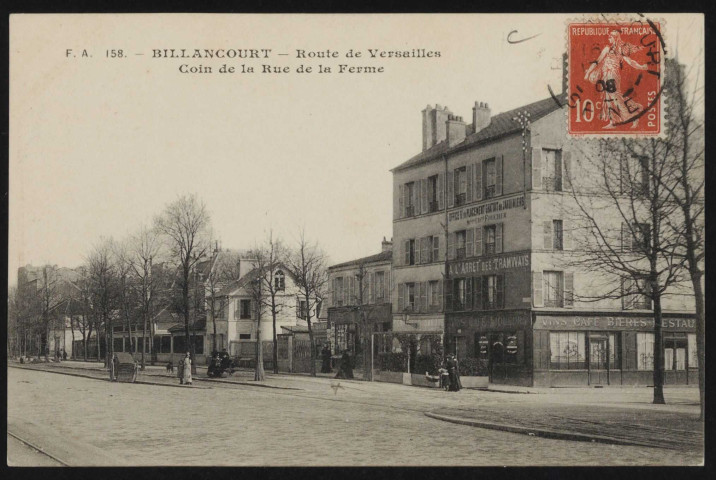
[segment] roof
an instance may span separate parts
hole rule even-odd
[[[330,266],[329,269],[334,269],[352,266],[357,266],[361,264],[373,263],[380,262],[392,261],[392,250],[388,250],[377,254],[361,258],[338,264]]]
[[[199,317],[194,324],[190,323],[189,326],[190,333],[195,331],[199,332],[205,330],[206,324],[206,317]],[[168,327],[168,331],[172,333],[179,332],[183,332],[185,326],[183,322],[180,323],[177,323],[169,328]]]
[[[394,172],[406,169],[421,164],[427,163],[446,153],[450,153],[477,144],[486,143],[511,134],[520,132],[521,128],[518,122],[512,119],[520,112],[528,112],[531,123],[561,108],[566,103],[566,92],[561,94],[551,97],[492,116],[490,124],[479,132],[468,135],[464,141],[452,147],[448,147],[447,141],[443,141],[420,153],[390,171]],[[472,124],[469,129],[472,130]]]
[[[215,296],[218,297],[227,296],[238,289],[245,287],[248,284],[258,278],[260,271],[257,267],[248,272],[238,280],[233,281],[222,288]],[[292,272],[284,264],[280,263],[276,265],[275,271],[282,271],[286,277],[291,278],[295,282]]]

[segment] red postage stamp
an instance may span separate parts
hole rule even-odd
[[[654,136],[662,133],[662,99],[664,44],[660,23],[647,20],[632,22],[597,22],[569,23],[568,28],[568,134],[575,136],[621,136],[644,135]]]

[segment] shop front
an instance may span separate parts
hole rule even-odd
[[[593,313],[561,315],[536,313],[533,328],[533,372],[534,386],[597,386],[620,385],[653,385],[654,353],[654,319],[643,315],[625,316],[600,315]],[[662,320],[665,384],[693,384],[697,382],[695,323],[693,315],[668,315]]]
[[[461,371],[472,376],[488,377],[490,383],[530,386],[532,382],[531,371],[531,351],[530,347],[532,335],[530,310],[504,310],[493,312],[471,312],[450,314],[446,322],[446,352],[456,354],[461,364]]]

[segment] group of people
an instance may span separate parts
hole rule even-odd
[[[347,350],[342,353],[342,354],[338,364],[338,370],[334,378],[352,379],[354,378],[353,371],[353,360]],[[330,348],[328,344],[324,344],[321,354],[322,362],[321,373],[332,373],[331,362],[332,356]]]

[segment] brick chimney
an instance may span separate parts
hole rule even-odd
[[[466,135],[466,125],[461,116],[449,115],[446,124],[448,146],[451,147],[461,142],[465,139]]]
[[[429,105],[422,111],[423,119],[423,151],[428,149],[447,138],[446,126],[446,122],[451,114],[447,106],[443,107],[437,103],[434,108]]]
[[[474,133],[478,132],[490,125],[491,121],[491,112],[488,104],[486,103],[476,101],[473,110],[473,121]]]
[[[387,241],[386,238],[387,237],[384,237],[382,243],[382,252],[391,251],[392,251],[393,243],[392,244],[392,239],[391,237],[391,241]]]

